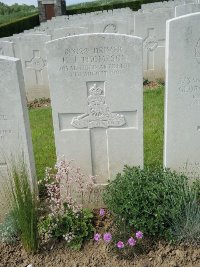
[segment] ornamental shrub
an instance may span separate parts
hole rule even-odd
[[[171,226],[177,217],[182,214],[182,210],[184,207],[184,203],[189,195],[190,188],[188,184],[188,179],[183,175],[178,174],[167,169],[166,170],[160,169],[162,168],[152,170],[148,168],[142,169],[135,167],[131,167],[125,166],[123,173],[117,175],[116,179],[111,182],[106,188],[103,198],[107,207],[119,221],[123,221],[126,226],[135,229],[139,229],[147,235],[161,237],[163,238],[170,237],[171,231]]]

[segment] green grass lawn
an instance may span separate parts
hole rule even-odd
[[[162,165],[163,153],[163,145],[164,109],[164,89],[162,86],[155,90],[149,90],[144,92],[144,155],[145,165],[156,167]],[[55,149],[53,129],[52,121],[51,108],[44,108],[42,109],[32,109],[29,111],[32,134],[34,152],[37,172],[38,179],[44,178],[45,172],[45,167],[52,167],[55,163],[56,158],[55,153]]]

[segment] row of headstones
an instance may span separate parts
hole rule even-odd
[[[139,36],[144,40],[143,45],[143,62],[144,78],[151,80],[158,79],[164,80],[165,66],[165,47],[166,21],[174,17],[175,7],[177,14],[186,14],[192,12],[200,11],[200,4],[190,4],[179,6],[180,4],[191,1],[193,2],[196,0],[179,0],[175,1],[142,5],[142,10],[138,12],[133,12],[129,9],[114,10],[110,12],[99,12],[88,14],[69,16],[63,16],[57,17],[46,23],[43,23],[40,27],[33,30],[27,31],[23,34],[14,35],[14,36],[0,39],[0,54],[9,56],[13,56],[21,59],[24,76],[27,99],[30,101],[36,98],[49,97],[49,85],[46,61],[46,55],[45,42],[63,37],[87,33],[103,32],[110,33],[118,33]]]
[[[77,164],[88,174],[96,175],[96,183],[100,185],[105,184],[108,179],[113,179],[117,173],[122,171],[125,164],[143,167],[143,110],[142,39],[138,37],[112,34],[90,34],[55,40],[47,43],[47,56],[52,105],[56,149],[58,157],[63,155],[69,160],[74,159]],[[198,177],[200,173],[200,144],[199,140],[200,128],[199,120],[200,108],[200,80],[199,76],[200,70],[200,13],[196,13],[174,19],[167,22],[166,78],[165,118],[164,166],[179,171],[184,171],[191,177]],[[33,154],[21,63],[19,59],[1,56],[0,61],[0,178],[1,188],[5,177],[2,173],[6,174],[10,157],[17,157],[23,151],[33,180],[35,176],[35,172]],[[91,58],[95,60],[91,65]]]

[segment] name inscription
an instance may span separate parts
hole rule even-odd
[[[192,100],[192,105],[200,105],[200,80],[199,78],[189,77],[185,77],[179,82],[178,91],[178,92],[182,94],[183,95],[190,96]]]
[[[59,71],[66,72],[71,77],[82,77],[86,76],[86,77],[95,75],[99,76],[100,75],[118,75],[125,72],[129,70],[130,64],[128,58],[125,54],[125,52],[122,47],[118,46],[115,47],[111,46],[106,47],[97,47],[89,49],[90,48],[67,48],[63,57],[62,60],[63,65],[59,69]]]

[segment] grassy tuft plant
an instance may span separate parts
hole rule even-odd
[[[27,252],[31,253],[35,253],[38,248],[38,232],[37,228],[38,218],[37,193],[36,186],[31,183],[28,171],[26,166],[23,160],[17,163],[12,163],[11,167],[9,171],[10,183],[10,196],[9,194],[10,205],[13,215],[23,246]]]
[[[181,242],[188,243],[196,245],[196,244],[200,244],[200,205],[198,202],[198,196],[196,191],[190,190],[189,190],[185,196],[183,200],[182,212],[181,215],[176,217],[172,223],[172,231],[174,239],[177,242]]]

